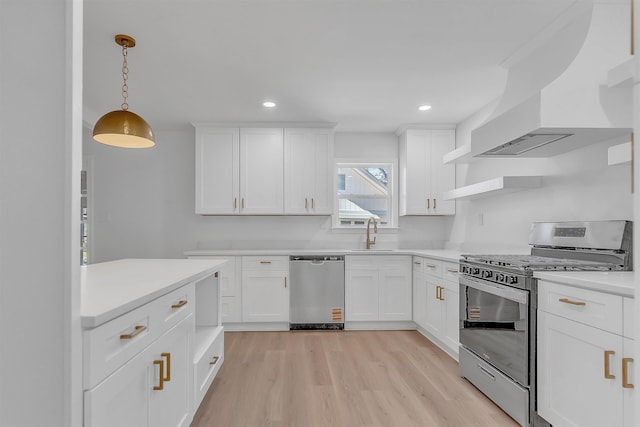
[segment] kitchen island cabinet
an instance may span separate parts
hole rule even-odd
[[[590,277],[581,287],[547,280],[553,275],[541,274],[548,279],[538,281],[538,352],[537,363],[538,391],[538,413],[555,426],[635,426],[633,373],[634,369],[633,342],[633,298],[589,289],[597,273],[574,273],[578,277]],[[603,288],[615,289],[615,284],[603,284]],[[632,273],[628,271],[629,285],[633,284]],[[619,274],[612,273],[612,277],[624,277],[625,273]],[[576,278],[566,280],[575,283]],[[617,287],[624,291],[624,287]]]
[[[209,387],[223,360],[224,338],[220,315],[220,295],[217,272],[224,262],[216,260],[122,260],[83,267],[81,323],[83,327],[84,357],[84,425],[88,427],[125,425],[146,426],[188,426],[204,394]],[[210,360],[215,362],[205,370],[201,369],[204,360],[208,365]]]

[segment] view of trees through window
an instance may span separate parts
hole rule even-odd
[[[337,169],[338,177],[337,203],[338,209],[338,226],[356,226],[365,225],[370,216],[376,218],[381,226],[388,225],[390,221],[390,207],[391,170],[390,165],[357,165],[339,164]]]

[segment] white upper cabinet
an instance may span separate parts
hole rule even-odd
[[[283,168],[284,148],[282,128],[221,128],[204,126],[196,128],[196,214],[280,214],[284,212]]]
[[[403,132],[400,136],[400,215],[455,215],[455,202],[451,200],[445,201],[443,197],[443,192],[455,189],[455,164],[443,164],[443,155],[455,149],[455,129],[440,129],[436,130],[422,129],[410,129]]]
[[[284,206],[283,178],[283,129],[261,128],[242,128],[240,132],[240,212],[246,214],[282,214]]]
[[[284,132],[284,214],[313,215],[328,215],[332,213],[332,177],[330,173],[331,160],[333,156],[333,129],[326,129],[286,128]]]
[[[239,213],[238,207],[239,183],[239,160],[240,132],[238,128],[206,128],[196,127],[196,163],[195,167],[196,181],[196,214],[228,214]]]

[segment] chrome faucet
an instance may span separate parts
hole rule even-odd
[[[372,246],[375,245],[376,241],[376,237],[374,236],[373,240],[371,240],[370,235],[370,225],[373,220],[374,228],[374,233],[377,233],[377,221],[374,217],[370,217],[367,222],[366,239],[366,249],[371,249]]]

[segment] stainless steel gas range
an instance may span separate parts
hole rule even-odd
[[[536,339],[537,279],[533,278],[534,271],[595,271],[632,270],[632,223],[628,221],[594,221],[590,222],[547,222],[533,223],[530,230],[529,243],[532,247],[530,255],[463,255],[460,264],[460,346],[459,359],[461,376],[467,379],[523,426],[549,426],[547,422],[537,415],[536,404]]]

